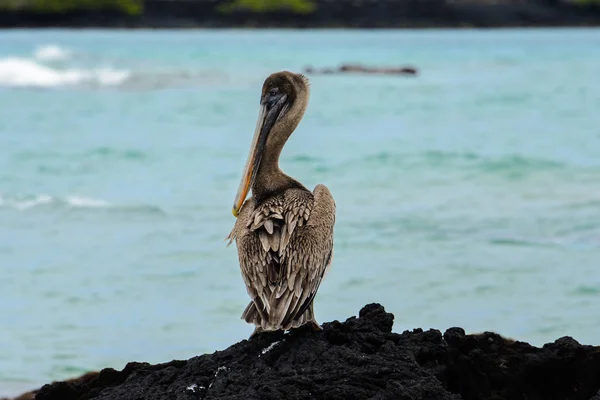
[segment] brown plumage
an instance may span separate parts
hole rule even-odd
[[[308,104],[309,92],[308,80],[302,75],[285,71],[271,74],[263,84],[259,117],[248,159],[232,212],[238,218],[228,238],[236,241],[241,269],[248,293],[252,300],[243,313],[242,318],[256,326],[255,332],[291,329],[309,323],[320,329],[314,317],[313,302],[318,289],[330,266],[333,256],[333,229],[335,221],[335,201],[326,186],[319,184],[311,192],[300,183],[282,172],[278,164],[281,151],[287,140],[300,121]],[[252,188],[252,197],[245,201],[248,189]]]

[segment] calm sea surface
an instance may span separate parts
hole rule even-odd
[[[253,329],[239,318],[248,301],[234,246],[226,248],[223,240],[235,222],[230,211],[255,124],[262,81],[273,71],[356,62],[388,66],[410,63],[421,70],[418,77],[346,76],[311,76],[312,96],[306,116],[282,153],[282,168],[311,188],[324,182],[337,201],[334,263],[316,298],[315,310],[320,323],[356,315],[363,304],[379,302],[396,315],[394,330],[461,326],[471,332],[491,330],[539,345],[567,334],[586,344],[600,344],[600,30],[406,31],[32,31],[0,31],[0,396],[103,367],[121,368],[129,361],[162,362],[218,350],[247,337]]]

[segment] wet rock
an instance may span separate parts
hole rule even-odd
[[[417,75],[418,72],[416,68],[408,66],[400,67],[369,67],[358,64],[343,64],[337,68],[315,68],[312,66],[308,66],[304,68],[304,73],[309,74],[347,74],[352,73],[382,75]]]
[[[74,398],[76,399],[79,398],[79,392],[75,391],[75,387],[86,383],[92,379],[97,377],[98,372],[88,372],[78,377],[70,379],[64,382],[55,382],[54,384],[56,385],[54,389],[57,396],[61,396],[66,400]],[[22,394],[16,397],[11,400],[34,400],[39,390],[33,390]],[[0,400],[10,400],[12,399],[6,398],[1,398]]]
[[[301,328],[284,335],[280,332],[260,335],[250,340],[244,340],[224,350],[183,361],[172,361],[164,364],[130,363],[121,371],[105,369],[87,379],[79,379],[46,385],[37,392],[36,400],[96,399],[101,400],[174,399],[178,400],[201,399],[288,399],[292,400],[309,399],[348,400],[357,399],[425,399],[456,400],[460,399],[561,400],[600,400],[600,348],[581,345],[571,338],[565,337],[538,349],[526,343],[504,338],[492,332],[468,335],[460,328],[450,328],[443,335],[440,331],[416,329],[399,334],[391,332],[394,317],[378,304],[369,304],[360,311],[358,318],[352,317],[343,322],[335,321],[323,324],[323,330],[318,332]]]

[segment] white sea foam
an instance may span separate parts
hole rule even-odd
[[[35,59],[42,61],[61,61],[66,60],[70,57],[71,53],[69,50],[53,44],[41,46],[35,49],[34,54]]]
[[[37,61],[24,58],[14,57],[7,57],[5,58],[0,58],[0,86],[23,87],[31,87],[50,88],[54,87],[84,85],[111,86],[119,85],[129,78],[130,72],[126,70],[122,70],[106,67],[86,69],[76,68],[69,68],[63,69],[51,67]]]
[[[26,86],[49,87],[73,84],[80,82],[83,77],[80,71],[71,70],[59,71],[27,59],[12,57],[0,58],[0,85],[5,86]]]
[[[76,196],[66,196],[65,201],[69,206],[74,207],[110,207],[111,205],[109,202],[102,200],[84,197]]]
[[[67,196],[63,198],[59,198],[44,194],[38,194],[40,195],[12,197],[0,195],[0,208],[9,208],[19,210],[25,210],[40,206],[49,205],[60,205],[72,208],[97,208],[102,207],[107,208],[113,206],[108,202],[103,200],[77,196]]]
[[[12,205],[12,207],[20,210],[24,210],[30,208],[40,205],[48,204],[52,202],[52,197],[47,195],[41,194],[43,195],[38,195],[31,199],[23,200],[20,201],[16,200],[6,202],[7,204]]]

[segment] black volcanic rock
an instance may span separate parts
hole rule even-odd
[[[378,304],[369,304],[361,310],[358,318],[352,317],[342,323],[335,321],[323,325],[323,331],[317,332],[301,328],[284,335],[280,333],[264,334],[250,340],[244,340],[224,350],[183,361],[174,361],[162,364],[130,363],[121,371],[106,369],[82,379],[44,385],[37,394],[36,400],[96,399],[100,400],[227,399],[251,400],[286,399],[292,400],[309,399],[348,400],[368,399],[379,400],[391,399],[406,400],[426,399],[455,400],[459,399],[516,400],[600,400],[600,348],[581,345],[571,338],[565,337],[539,348],[490,333],[467,335],[462,328],[449,328],[443,336],[440,331],[416,329],[399,334],[391,332],[394,317]]]

